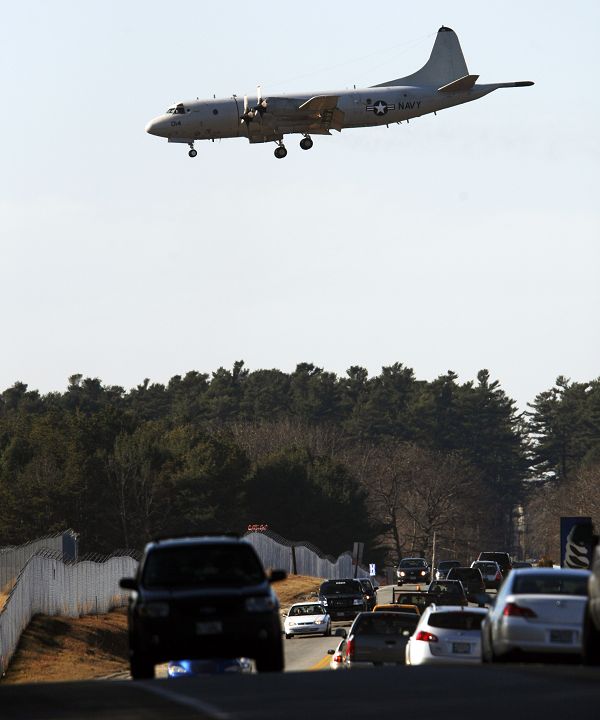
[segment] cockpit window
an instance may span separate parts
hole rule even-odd
[[[178,104],[177,106],[168,108],[168,109],[165,114],[185,114],[185,109],[183,105],[184,104]]]
[[[167,109],[166,114],[173,114],[175,112],[175,108],[171,107]]]

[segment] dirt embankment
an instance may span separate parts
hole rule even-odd
[[[36,616],[21,637],[19,646],[1,683],[51,682],[94,679],[128,672],[127,647],[127,618],[125,609],[119,609],[104,615],[95,615],[75,618]],[[316,591],[322,580],[303,576],[291,576],[274,586],[283,608]]]

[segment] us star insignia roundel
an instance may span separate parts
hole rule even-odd
[[[367,105],[366,110],[380,116],[386,114],[390,110],[394,110],[396,105],[389,104],[382,100],[378,100],[372,105]]]

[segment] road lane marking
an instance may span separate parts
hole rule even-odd
[[[150,681],[150,683],[140,682],[135,683],[135,688],[140,688],[152,693],[172,702],[188,707],[194,710],[208,714],[213,720],[231,720],[232,716],[211,704],[187,695],[182,695],[164,687],[162,684],[158,684]]]
[[[309,668],[310,671],[313,671],[322,670],[329,664],[330,660],[330,658],[328,654],[327,656],[325,656],[320,660]]]

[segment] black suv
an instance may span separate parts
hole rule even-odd
[[[363,588],[358,579],[341,579],[339,580],[327,580],[321,584],[318,596],[320,601],[326,608],[332,620],[349,618],[353,619],[359,613],[368,609]]]
[[[253,547],[245,541],[229,536],[200,536],[155,541],[147,544],[136,578],[123,578],[120,583],[121,588],[132,590],[128,608],[130,666],[133,679],[153,678],[155,664],[183,659],[228,658],[247,657],[255,659],[258,672],[283,670],[284,664],[278,600],[269,584],[286,578],[285,571],[273,571],[267,576]]]

